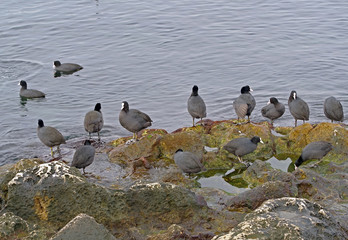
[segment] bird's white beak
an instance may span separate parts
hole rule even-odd
[[[253,89],[250,88],[250,92],[253,92]]]
[[[18,82],[18,85],[20,85],[20,82]]]
[[[260,137],[260,143],[264,144],[264,143]]]
[[[270,100],[269,102],[268,100],[267,105],[271,104]]]
[[[296,93],[293,93],[293,98],[296,99]]]
[[[124,103],[122,103],[122,107],[121,110],[124,109]]]

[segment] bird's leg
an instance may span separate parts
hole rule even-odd
[[[57,147],[57,151],[59,155],[60,157],[61,155],[60,148],[59,144]]]
[[[91,139],[91,133],[89,131],[89,139]]]
[[[86,174],[85,169],[84,167],[83,170],[83,174]]]
[[[51,156],[54,157],[53,147],[50,147],[51,151]]]
[[[295,127],[297,127],[297,119],[295,119]]]
[[[194,116],[193,119],[193,128],[195,125],[194,120]]]
[[[303,124],[305,124],[305,120],[303,120]]]
[[[250,116],[248,114],[248,121],[246,122],[250,123]]]
[[[98,141],[100,142],[101,141],[99,131],[98,134]]]

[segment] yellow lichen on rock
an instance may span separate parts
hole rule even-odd
[[[50,198],[47,196],[36,195],[34,198],[34,207],[36,215],[42,220],[48,221],[48,213],[49,215],[48,209],[53,198]]]

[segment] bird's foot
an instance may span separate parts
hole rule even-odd
[[[133,138],[127,141],[126,142],[126,143],[124,144],[129,145],[136,142],[138,140]]]

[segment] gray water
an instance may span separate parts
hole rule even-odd
[[[0,85],[1,89],[0,128],[0,165],[15,162],[24,157],[48,156],[50,150],[40,142],[36,135],[37,120],[41,117],[47,125],[56,127],[70,141],[87,137],[82,124],[86,112],[92,110],[97,102],[101,102],[105,125],[101,135],[104,140],[131,135],[117,122],[122,101],[128,101],[131,108],[137,108],[149,114],[154,121],[153,128],[165,128],[168,132],[191,124],[191,118],[186,109],[186,104],[193,85],[198,84],[200,94],[206,102],[209,119],[218,120],[237,118],[231,105],[243,85],[250,85],[257,102],[256,107],[251,117],[253,121],[263,121],[260,110],[268,101],[269,97],[275,96],[285,104],[291,90],[297,90],[299,96],[308,102],[311,111],[310,123],[326,121],[322,108],[324,98],[333,95],[341,101],[344,109],[348,110],[348,99],[346,83],[348,78],[348,0],[304,0],[290,1],[282,0],[244,1],[226,0],[134,1],[51,0],[9,1],[0,2]],[[77,63],[83,66],[83,70],[71,75],[55,78],[52,66],[54,60]],[[46,99],[20,101],[18,80],[26,80],[29,88],[39,89],[47,94]],[[287,107],[287,113],[274,124],[280,126],[294,125]]]

